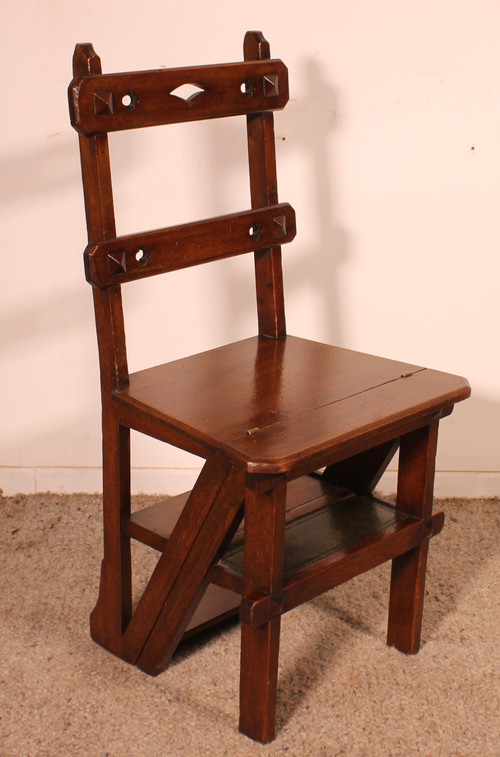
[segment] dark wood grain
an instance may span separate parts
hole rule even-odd
[[[209,458],[180,516],[123,637],[122,653],[125,658],[153,675],[160,672],[166,658],[170,657],[181,638],[192,615],[206,587],[206,576],[229,532],[237,527],[238,512],[242,503],[242,473],[231,466],[222,458]]]
[[[286,335],[281,246],[295,236],[295,216],[289,205],[279,203],[273,113],[288,101],[288,72],[281,60],[272,59],[268,42],[256,30],[245,35],[244,62],[103,75],[100,60],[90,44],[76,45],[69,95],[71,121],[78,133],[87,225],[86,273],[93,290],[101,379],[103,439],[103,511],[104,551],[98,600],[91,617],[91,635],[101,646],[155,676],[167,663],[184,633],[228,617],[240,603],[242,634],[240,685],[240,731],[263,744],[274,738],[281,613],[388,560],[393,560],[387,642],[407,654],[419,650],[428,542],[443,527],[443,513],[431,513],[438,422],[471,393],[466,379],[426,368]],[[235,115],[246,115],[251,210],[179,226],[117,237],[107,132]],[[121,283],[250,251],[254,252],[258,336],[134,373],[128,371]],[[130,428],[193,453],[206,461],[192,492],[136,513],[130,513]],[[132,613],[130,541],[133,537],[162,552],[145,591]],[[371,493],[399,444],[400,454],[396,507],[390,508]],[[154,322],[145,338],[154,339],[165,325]],[[187,97],[179,87],[194,84],[197,92]],[[184,323],[172,324],[180,340]]]
[[[249,624],[260,625],[261,607],[273,600],[279,614],[283,614],[333,588],[391,559],[404,554],[427,542],[431,537],[440,533],[444,524],[444,512],[437,512],[426,521],[419,521],[412,518],[402,518],[393,525],[383,528],[371,537],[363,539],[361,531],[358,543],[333,551],[328,555],[322,556],[305,568],[299,569],[285,581],[279,596],[273,597],[266,594],[256,595],[245,609]],[[297,550],[297,558],[300,563],[300,552]]]
[[[185,492],[140,509],[132,514],[125,527],[128,534],[134,538],[158,550],[163,551],[176,523],[188,500],[190,492]],[[329,503],[347,495],[347,490],[331,485],[317,474],[311,474],[291,481],[287,488],[286,505],[286,521],[290,522],[325,505],[325,498]],[[237,531],[231,545],[241,545],[243,541],[243,523]]]
[[[240,730],[248,736],[262,743],[269,743],[275,736],[275,713],[279,650],[280,614],[257,628],[241,622],[240,709]],[[280,592],[283,580],[284,534],[286,503],[286,484],[280,483],[270,492],[258,493],[247,489],[245,499],[244,593],[244,601],[249,601],[257,591],[272,595]]]
[[[288,100],[288,76],[286,67],[281,60],[265,60],[203,66],[110,74],[77,75],[69,87],[69,98],[71,123],[82,135],[89,136],[99,133],[239,115],[283,108]],[[199,91],[185,100],[181,92],[174,92],[184,85],[195,85]]]
[[[92,638],[115,654],[120,654],[122,634],[130,619],[132,610],[130,539],[122,527],[130,514],[130,429],[119,424],[111,393],[112,389],[127,383],[128,373],[120,287],[114,287],[105,292],[94,291],[94,303],[99,351],[102,401],[103,463],[103,536],[104,548],[98,600],[89,620]],[[108,144],[106,135],[100,135],[87,139],[80,136],[79,141],[88,238],[99,241],[116,235]],[[101,75],[101,62],[91,45],[77,46],[73,60],[74,75]]]
[[[85,249],[84,258],[87,282],[99,287],[107,287],[162,273],[169,272],[253,251],[258,246],[268,247],[278,239],[281,244],[292,241],[295,236],[295,214],[290,205],[284,203],[265,208],[227,215],[212,219],[148,232],[123,236],[91,244]]]
[[[247,131],[251,196],[252,206],[257,208],[276,204],[278,200],[274,123],[272,111],[247,115]],[[258,325],[259,335],[274,338],[282,338],[286,333],[281,247],[278,243],[266,249],[261,249],[255,252],[255,269]],[[244,60],[258,60],[265,61],[270,58],[270,49],[267,41],[260,32],[249,32],[245,35],[244,46]]]
[[[98,600],[90,618],[90,627],[92,638],[115,654],[121,654],[122,635],[130,620],[132,613],[131,561],[130,540],[123,527],[130,514],[130,429],[119,426],[108,407],[103,409],[103,501],[105,505],[103,512],[104,555],[101,567],[101,574]]]
[[[424,598],[426,570],[429,542],[425,541],[404,554],[394,559],[392,565],[387,643],[408,654],[414,654],[419,650]],[[405,436],[401,441],[397,498],[397,506],[421,519],[428,518],[432,511],[435,462],[437,449],[438,423],[434,423]]]
[[[339,486],[344,486],[359,494],[372,493],[399,447],[399,438],[389,440],[389,441],[331,465],[326,468],[323,474],[324,479]]]
[[[252,472],[275,474],[291,471],[305,460],[313,461],[312,468],[327,464],[343,446],[355,441],[361,446],[365,434],[369,441],[383,432],[396,438],[409,420],[421,419],[424,426],[427,418],[469,395],[469,387],[465,380],[451,375],[290,336],[282,340],[253,338],[131,375],[129,386],[115,393],[115,399],[125,410],[128,406],[181,430],[185,435],[213,449],[220,448]]]

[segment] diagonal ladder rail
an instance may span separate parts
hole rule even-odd
[[[206,462],[160,558],[147,586],[123,635],[122,657],[152,675],[158,674],[169,660],[182,636],[207,586],[207,572],[230,540],[241,521],[244,490],[244,473],[215,452]]]

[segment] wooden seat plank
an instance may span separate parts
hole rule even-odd
[[[115,391],[114,397],[120,405],[154,417],[210,448],[223,448],[232,458],[246,465],[249,471],[274,474],[288,471],[295,465],[324,451],[324,465],[337,446],[366,435],[398,434],[398,429],[408,419],[422,421],[468,396],[470,390],[466,379],[412,365],[289,336],[282,340],[271,340],[255,337],[131,375],[129,386]]]

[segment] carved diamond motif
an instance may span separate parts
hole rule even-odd
[[[287,228],[286,217],[285,215],[281,215],[273,218],[272,231],[273,237],[276,238],[284,237],[287,232]]]
[[[105,91],[103,92],[93,92],[93,99],[94,113],[96,116],[107,115],[113,115],[113,96],[112,92]]]
[[[118,252],[108,253],[107,259],[108,269],[111,275],[116,275],[128,272],[127,271],[127,266],[126,255],[125,251],[116,251]]]
[[[279,93],[279,78],[278,74],[274,73],[275,74],[266,74],[263,78],[263,86],[264,96],[269,97],[277,96]]]

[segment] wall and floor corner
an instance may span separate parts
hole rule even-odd
[[[81,253],[86,241],[76,136],[69,124],[66,100],[74,43],[92,40],[106,72],[238,60],[245,29],[263,29],[273,53],[289,65],[292,101],[276,119],[280,198],[297,208],[298,237],[284,256],[288,330],[294,334],[464,375],[472,384],[473,396],[442,423],[436,492],[439,496],[499,496],[500,490],[500,351],[498,344],[500,145],[500,51],[497,40],[500,7],[492,0],[457,4],[452,0],[329,3],[313,0],[305,7],[297,0],[255,1],[251,8],[221,0],[209,4],[88,0],[84,7],[61,0],[23,0],[5,3],[6,31],[0,53],[4,75],[3,117],[0,123],[2,265],[0,484],[5,493],[43,491],[94,491],[100,489],[100,423],[98,369],[90,289],[84,281]],[[164,127],[144,134],[124,133],[111,140],[119,233],[247,208],[243,123],[228,124],[194,124],[186,133]],[[241,258],[138,283],[125,291],[126,317],[130,324],[130,366],[133,370],[251,335],[255,328],[251,261]],[[134,491],[175,493],[190,486],[200,462],[195,458],[139,437],[133,439]],[[394,473],[388,473],[383,487],[394,489]],[[175,313],[181,312],[185,327],[181,334]]]

